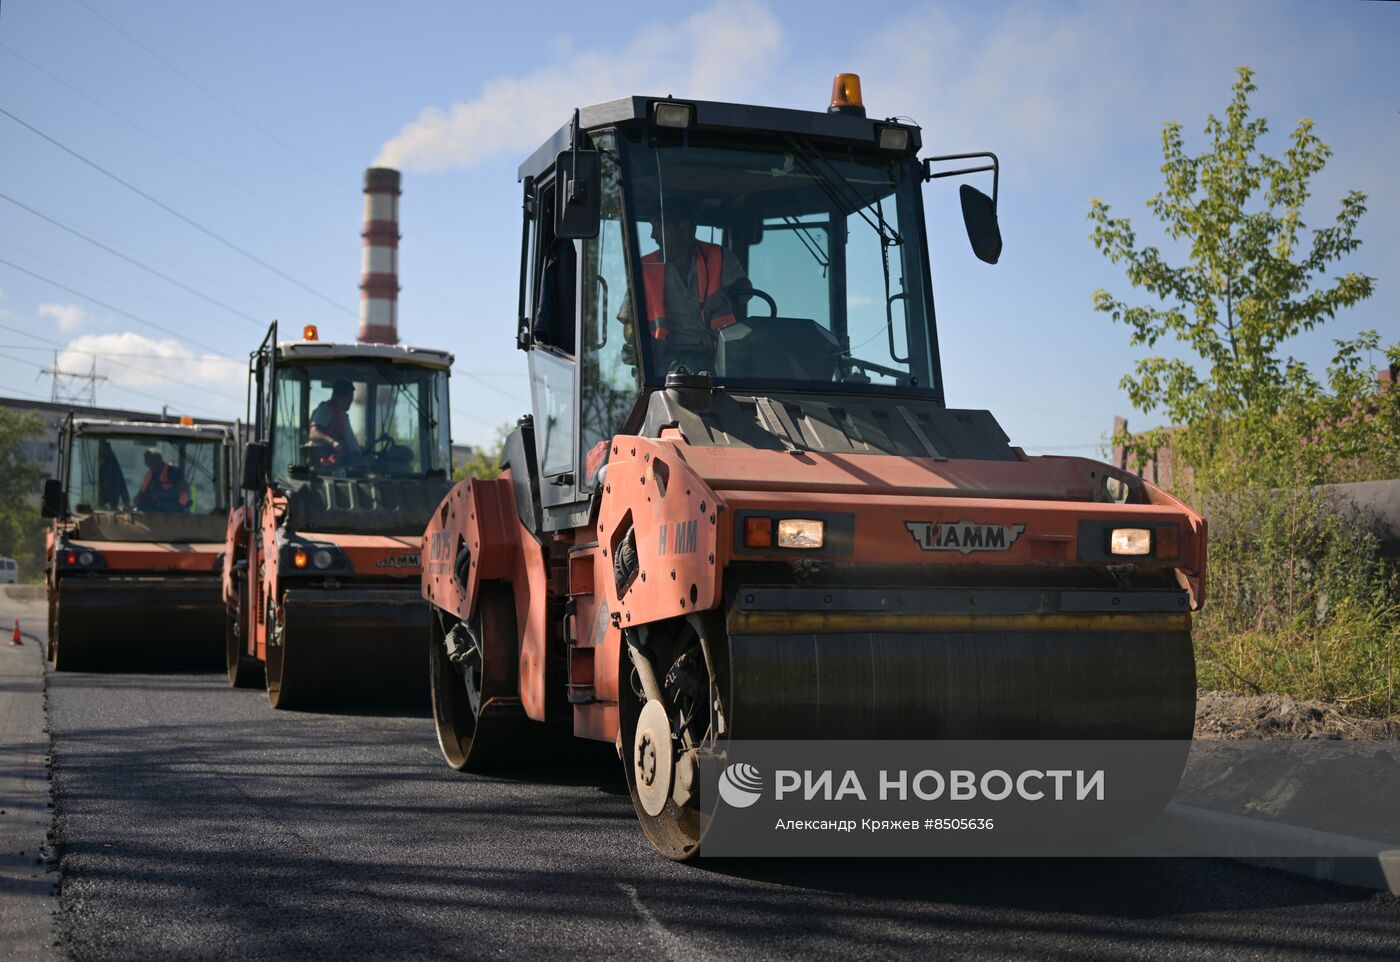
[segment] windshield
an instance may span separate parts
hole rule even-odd
[[[216,440],[147,435],[104,435],[77,435],[71,447],[67,492],[70,510],[83,515],[101,510],[155,514],[210,514],[227,512],[229,486],[223,444]]]
[[[921,178],[915,160],[868,148],[821,146],[795,136],[782,146],[738,140],[669,140],[653,131],[631,133],[623,142],[629,203],[642,289],[624,303],[618,317],[647,346],[653,382],[672,370],[710,371],[720,383],[831,388],[832,383],[932,391],[936,369],[919,203]]]
[[[446,371],[389,362],[357,361],[279,362],[276,368],[275,407],[272,426],[272,474],[278,480],[324,476],[368,478],[445,476],[451,467]]]

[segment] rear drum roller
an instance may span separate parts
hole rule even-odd
[[[225,662],[230,685],[235,688],[255,688],[263,686],[264,681],[261,664],[255,659],[245,654],[243,634],[244,593],[241,587],[238,594],[239,606],[225,617]]]
[[[51,594],[49,596],[49,633],[43,649],[43,655],[52,665],[53,655],[59,642],[59,606]]]
[[[57,620],[57,606],[51,594],[48,601],[48,628],[46,636],[46,647],[45,656],[47,661],[52,662],[55,656],[55,647],[58,629]]]
[[[454,622],[435,611],[429,627],[428,648],[431,700],[439,746],[449,767],[471,772],[498,771],[540,761],[537,743],[549,735],[547,725],[529,720],[518,698],[518,645],[513,598],[508,587],[497,584],[484,585],[475,616],[468,622]]]
[[[298,665],[294,655],[290,660],[288,655],[287,634],[278,621],[275,601],[269,596],[265,618],[265,628],[267,637],[266,652],[265,681],[268,700],[273,709],[290,709],[303,707],[306,701],[305,692],[301,691],[298,681],[303,679],[304,667]],[[293,683],[288,684],[289,677]]]
[[[71,672],[90,671],[94,669],[95,659],[91,641],[78,630],[82,625],[73,623],[74,619],[70,619],[65,639],[61,624],[61,605],[56,605],[54,609],[49,645],[53,666],[56,671]]]
[[[696,855],[709,818],[700,811],[698,792],[698,759],[701,751],[713,751],[718,736],[711,696],[717,692],[698,636],[689,622],[681,621],[648,632],[646,644],[631,632],[621,654],[621,677],[631,679],[619,697],[619,720],[623,767],[632,801],[644,834],[658,852],[676,861],[688,860]]]

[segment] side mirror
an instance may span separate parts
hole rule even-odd
[[[989,196],[969,185],[960,185],[960,197],[964,220],[970,243],[976,257],[989,264],[996,264],[1002,251],[1002,240],[994,202]]]
[[[46,518],[61,518],[63,514],[63,494],[61,480],[54,478],[46,479],[43,489],[41,505],[41,515]]]
[[[267,445],[261,442],[249,442],[244,446],[241,484],[241,488],[245,491],[259,491],[264,487],[266,471]]]
[[[594,238],[599,233],[601,181],[601,156],[598,150],[565,150],[556,157],[556,194],[554,212],[556,238],[578,240]]]

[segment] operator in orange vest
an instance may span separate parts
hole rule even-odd
[[[317,406],[310,417],[309,440],[330,449],[320,460],[323,465],[342,463],[360,454],[361,447],[349,422],[348,412],[353,400],[354,388],[350,380],[338,379],[333,383],[331,397]]]
[[[660,368],[667,371],[685,367],[689,372],[712,371],[718,332],[740,319],[750,281],[733,253],[719,245],[696,239],[697,220],[692,208],[683,199],[667,197],[663,201],[661,213],[652,219],[652,237],[659,249],[642,257],[644,305],[648,324],[647,332]],[[626,327],[631,325],[631,303],[625,301],[618,317]]]
[[[166,462],[158,448],[150,448],[142,455],[148,470],[133,503],[139,511],[155,512],[181,512],[188,511],[192,502],[190,490],[179,468]]]

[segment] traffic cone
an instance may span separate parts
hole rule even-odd
[[[17,617],[15,620],[12,636],[11,644],[15,646],[19,646],[23,644],[19,620]]]

